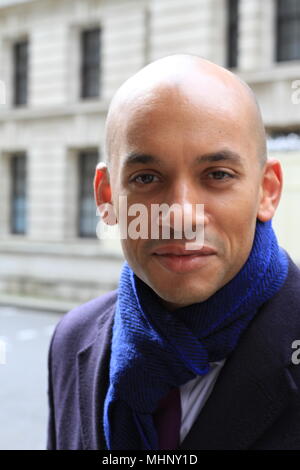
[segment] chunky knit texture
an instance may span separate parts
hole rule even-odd
[[[285,251],[279,247],[271,222],[261,222],[257,219],[256,229],[252,248],[247,261],[235,277],[208,299],[173,311],[168,311],[162,304],[156,293],[140,279],[136,276],[125,260],[120,277],[116,310],[114,321],[110,367],[110,383],[104,405],[104,429],[107,448],[111,450],[159,450],[157,434],[152,416],[160,400],[171,388],[180,386],[198,375],[205,375],[210,369],[209,363],[226,358],[233,352],[241,335],[262,305],[278,291],[285,281],[288,270],[288,261]]]

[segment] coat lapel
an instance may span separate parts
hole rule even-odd
[[[297,396],[298,389],[289,370],[292,352],[291,345],[294,339],[294,329],[290,326],[300,324],[293,305],[287,304],[287,299],[291,297],[291,284],[287,281],[282,289],[260,309],[240,339],[237,347],[225,363],[220,372],[213,390],[195,422],[179,448],[184,449],[248,449],[253,445],[284,410],[291,401],[292,395]],[[297,274],[298,288],[300,279],[298,270]]]
[[[105,314],[102,314],[98,322],[98,330],[95,340],[88,346],[77,353],[77,373],[79,393],[79,403],[81,422],[81,427],[84,449],[102,450],[106,448],[104,436],[103,423],[102,419],[104,402],[109,382],[109,371],[110,351],[115,304],[109,308]]]
[[[287,369],[283,367],[277,368],[272,357],[257,355],[257,362],[249,363],[249,356],[239,347],[235,355],[223,366],[213,391],[191,429],[182,443],[179,449],[248,449],[267,429],[283,411],[287,405],[293,392],[291,385],[292,380]]]

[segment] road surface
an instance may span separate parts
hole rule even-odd
[[[47,380],[48,376],[47,365],[47,357],[49,344],[54,327],[63,315],[47,312],[29,311],[24,309],[0,306],[0,450],[38,450],[46,449],[46,442],[48,411],[47,392]]]

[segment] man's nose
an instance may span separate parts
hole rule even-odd
[[[166,196],[164,203],[164,209],[160,217],[159,222],[160,226],[170,226],[175,231],[183,229],[185,225],[189,227],[193,230],[195,230],[200,226],[207,224],[207,218],[205,212],[204,198],[201,198],[201,190],[192,188],[191,184],[187,182],[186,182],[175,185]]]

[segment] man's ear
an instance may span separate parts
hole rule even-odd
[[[112,200],[111,202],[112,197],[110,184],[109,179],[109,174],[107,166],[104,162],[100,162],[96,167],[94,179],[94,196],[98,212],[98,214],[102,217],[103,221],[109,225],[114,225],[117,221],[113,207]]]
[[[261,195],[257,216],[260,221],[264,222],[270,220],[274,216],[275,212],[280,200],[282,191],[283,183],[282,167],[279,161],[273,158],[267,160],[262,178],[260,191]]]

